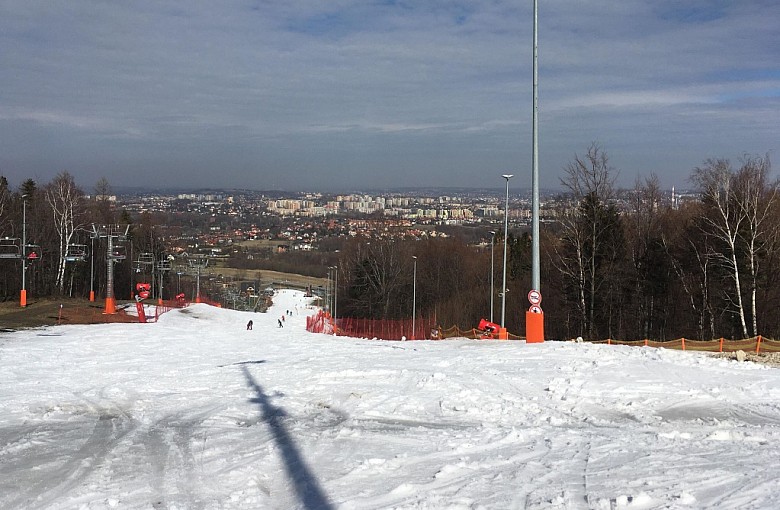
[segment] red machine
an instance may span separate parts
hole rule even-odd
[[[480,321],[477,329],[483,332],[481,338],[496,338],[498,334],[500,327],[498,324],[494,323],[482,318]]]
[[[137,294],[136,298],[137,300],[141,299],[146,299],[150,296],[151,288],[151,284],[147,283],[136,283],[136,290]]]

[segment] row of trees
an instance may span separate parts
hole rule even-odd
[[[582,157],[577,156],[565,169],[561,182],[568,192],[560,207],[558,223],[545,223],[540,241],[542,253],[541,275],[547,337],[555,338],[575,337],[637,339],[705,338],[742,338],[762,334],[780,338],[780,314],[774,313],[780,290],[775,280],[780,274],[780,205],[777,199],[777,182],[769,182],[770,157],[745,156],[737,169],[726,159],[710,159],[692,171],[691,181],[698,192],[696,198],[676,203],[663,194],[655,175],[636,183],[635,189],[621,193],[620,200],[614,185],[617,174],[604,150],[594,143]],[[491,236],[485,231],[483,246],[476,247],[456,238],[421,241],[399,240],[353,240],[340,256],[339,315],[376,318],[410,317],[415,296],[418,316],[434,316],[444,326],[473,327],[481,317],[490,317],[491,294],[495,321],[500,320],[502,251],[496,248],[491,287]],[[517,230],[508,236],[507,328],[522,334],[530,280],[530,238],[527,232]],[[413,279],[414,255],[418,265],[416,283]],[[499,232],[495,246],[504,244]]]
[[[28,245],[40,246],[41,257],[27,264],[26,287],[32,297],[61,296],[88,297],[92,286],[98,295],[105,295],[106,277],[106,240],[99,238],[91,239],[92,225],[131,224],[127,242],[123,242],[128,254],[127,259],[116,266],[114,287],[116,295],[129,298],[133,291],[133,274],[132,253],[150,252],[161,256],[164,250],[162,243],[156,238],[149,216],[142,216],[137,223],[124,211],[118,211],[112,206],[110,185],[106,179],[101,179],[96,183],[93,194],[87,197],[69,172],[62,172],[41,187],[32,179],[25,180],[16,191],[10,190],[6,177],[0,176],[0,235],[8,247],[12,242],[20,246],[24,231]],[[16,259],[5,258],[0,261],[0,300],[18,299],[21,286],[21,263]],[[87,245],[90,253],[94,250],[94,256],[83,262],[67,262],[68,247],[77,244]]]

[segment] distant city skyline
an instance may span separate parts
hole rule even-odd
[[[113,187],[208,188],[331,192],[367,189],[430,187],[502,188],[502,173],[516,174],[509,186],[517,191],[531,186],[531,79],[532,1],[258,0],[233,1],[49,2],[10,0],[0,5],[0,171],[15,187],[28,177],[42,183],[67,170],[86,191],[104,176]],[[621,187],[631,187],[637,179],[657,174],[664,189],[688,187],[691,170],[708,158],[729,158],[736,167],[742,154],[775,155],[780,135],[780,5],[774,0],[665,0],[585,1],[543,0],[539,2],[539,89],[540,185],[557,189],[563,168],[596,141],[610,157]]]

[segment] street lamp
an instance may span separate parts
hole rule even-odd
[[[22,269],[22,275],[20,297],[20,307],[27,307],[26,278],[26,261],[27,253],[26,230],[26,204],[27,194],[22,194],[23,204],[23,222],[22,245],[21,249]]]
[[[333,298],[334,302],[333,311],[333,316],[334,326],[337,319],[337,310],[338,288],[338,266],[333,266],[334,272],[334,294]]]
[[[94,244],[95,236],[91,234],[90,240],[91,238],[90,263],[90,287],[89,302],[95,302],[94,281]]]
[[[495,239],[496,231],[490,231],[491,237],[491,260],[490,283],[491,288],[490,293],[490,322],[493,322],[494,306],[494,243]]]
[[[416,283],[417,261],[417,256],[413,256],[414,263],[413,278],[413,312],[412,335],[412,339],[415,339],[416,314]]]
[[[502,301],[501,322],[501,328],[503,332],[503,335],[506,335],[505,320],[506,290],[507,292],[506,283],[507,255],[508,218],[509,188],[509,179],[513,177],[513,174],[503,174],[502,176],[506,181],[505,219],[504,226],[504,242],[503,265]]]

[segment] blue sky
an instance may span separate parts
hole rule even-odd
[[[88,191],[101,176],[116,186],[213,187],[341,191],[360,188],[435,186],[502,187],[501,173],[517,174],[512,186],[530,187],[532,1],[476,0],[425,1],[315,0],[138,1],[132,2],[0,0],[0,173],[16,185],[28,177],[44,183],[65,169]],[[780,5],[774,0],[727,1],[723,0],[539,0],[540,170],[542,187],[557,187],[564,166],[596,141],[607,151],[624,187],[655,172],[664,186],[687,187],[690,171],[708,157],[725,157],[737,162],[743,154],[773,154],[780,146]]]

